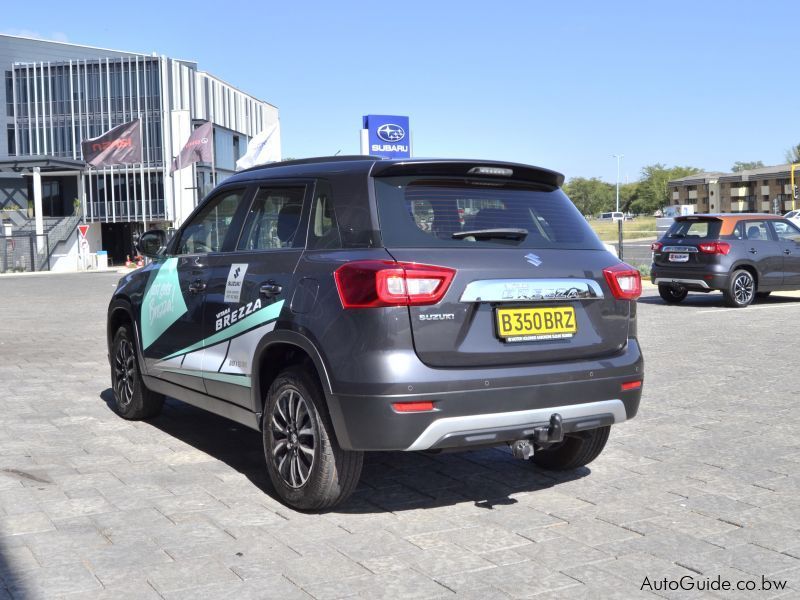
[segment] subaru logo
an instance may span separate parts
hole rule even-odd
[[[405,130],[399,125],[387,123],[380,126],[376,132],[380,139],[387,142],[398,142],[404,139],[406,135]]]
[[[530,264],[537,267],[541,265],[542,264],[542,260],[536,255],[532,253],[530,253],[524,256],[525,260]]]

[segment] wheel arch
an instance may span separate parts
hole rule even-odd
[[[734,272],[738,270],[744,270],[749,272],[753,276],[756,287],[757,290],[760,279],[757,267],[753,264],[748,262],[741,262],[734,265],[731,270],[731,278]]]
[[[342,447],[349,447],[349,438],[338,401],[332,391],[329,375],[324,359],[312,341],[302,334],[291,331],[280,331],[266,337],[258,346],[254,355],[252,370],[252,380],[253,406],[259,417],[263,413],[266,394],[275,377],[285,368],[295,365],[306,365],[310,373],[316,377],[322,389],[337,439]]]

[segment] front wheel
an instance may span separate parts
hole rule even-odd
[[[265,455],[268,471],[273,485],[281,500],[292,507],[303,510],[319,510],[329,508],[344,501],[355,489],[359,479],[363,461],[363,452],[347,451],[339,448],[326,407],[324,395],[317,380],[301,367],[291,367],[280,373],[269,388],[266,399],[262,430]]]
[[[688,291],[686,288],[678,286],[661,284],[658,287],[659,294],[664,301],[670,304],[676,304],[681,302],[688,296]]]
[[[735,271],[731,277],[727,288],[723,292],[726,304],[731,307],[738,308],[744,308],[752,303],[756,294],[756,283],[752,275],[748,270],[740,269]]]
[[[610,426],[603,427],[567,435],[562,442],[549,447],[536,450],[531,460],[538,467],[549,470],[572,470],[587,465],[599,456],[607,443],[610,431]]]
[[[132,335],[128,325],[123,325],[116,331],[112,344],[112,355],[111,376],[114,395],[114,410],[125,419],[134,420],[146,419],[155,416],[161,412],[165,397],[148,389],[145,385],[140,373]]]

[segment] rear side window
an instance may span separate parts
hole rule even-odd
[[[666,237],[692,239],[718,239],[720,232],[722,222],[719,220],[682,220],[680,221],[675,221],[668,231]]]
[[[397,178],[376,178],[375,186],[383,245],[398,247],[451,247],[464,249],[494,247],[604,249],[597,236],[577,209],[561,190],[527,184],[477,180]]]
[[[330,249],[341,248],[341,241],[335,215],[331,187],[327,181],[319,180],[316,186],[313,202],[307,249]]]

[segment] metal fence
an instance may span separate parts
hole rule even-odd
[[[51,257],[57,245],[62,242],[66,242],[75,230],[81,218],[78,214],[62,219],[44,234],[38,234],[24,228],[15,232],[10,236],[0,236],[0,273],[9,272],[40,271],[51,269]]]

